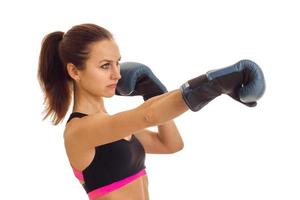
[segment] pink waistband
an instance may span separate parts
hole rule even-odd
[[[144,169],[139,172],[133,175],[121,180],[105,186],[94,190],[88,193],[88,195],[90,199],[91,200],[96,199],[94,198],[102,196],[127,184],[142,176],[146,175],[146,173],[145,169]]]

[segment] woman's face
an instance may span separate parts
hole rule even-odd
[[[78,82],[81,89],[95,97],[112,97],[115,93],[116,89],[116,85],[120,77],[121,79],[119,62],[121,58],[118,46],[114,40],[104,40],[97,42],[93,43],[90,47],[90,52],[88,60],[86,62],[86,66],[84,70],[79,71],[80,81]],[[109,85],[115,84],[115,86],[111,86]]]

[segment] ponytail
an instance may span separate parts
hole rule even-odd
[[[45,109],[44,111],[45,115],[43,120],[50,116],[52,117],[52,123],[56,125],[62,121],[68,110],[68,108],[71,102],[71,98],[70,79],[63,62],[60,57],[60,43],[62,40],[64,33],[58,31],[46,35],[42,42],[41,52],[39,57],[38,76],[39,81],[41,87],[45,94],[44,99]]]

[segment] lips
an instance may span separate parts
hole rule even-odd
[[[116,87],[118,85],[116,84],[112,84],[110,85],[106,86],[108,87]]]

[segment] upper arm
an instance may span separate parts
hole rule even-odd
[[[144,148],[146,153],[155,154],[166,154],[171,153],[171,152],[161,140],[160,140],[158,132],[156,132],[146,129],[142,129],[134,134],[142,144]]]
[[[131,134],[147,127],[153,126],[153,122],[149,111],[141,107],[136,107],[138,108],[117,113],[113,115],[104,114],[102,113],[91,115],[81,118],[76,119],[69,122],[66,128],[69,135],[78,143],[87,147],[93,147],[115,141],[125,137]]]

